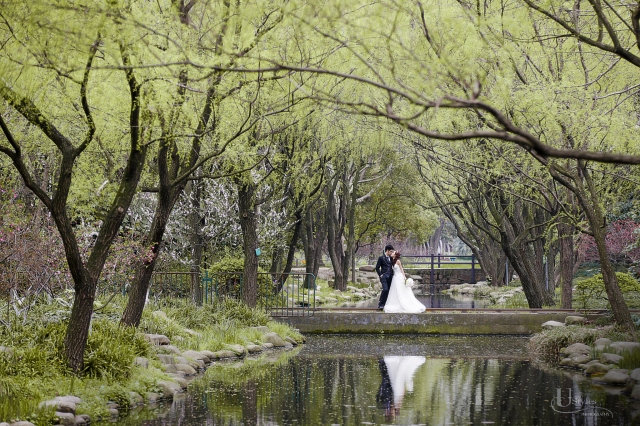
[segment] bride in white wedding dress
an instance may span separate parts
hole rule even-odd
[[[413,378],[418,368],[425,363],[426,359],[424,356],[384,356],[384,361],[386,365],[393,394],[394,406],[396,410],[401,407],[404,396],[406,392],[413,392]]]
[[[384,307],[384,313],[419,313],[424,312],[426,308],[421,302],[417,300],[411,288],[405,286],[405,274],[400,261],[400,252],[395,252],[392,257],[393,271],[393,276],[389,291],[388,297]]]

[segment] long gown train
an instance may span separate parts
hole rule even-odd
[[[393,268],[394,273],[390,287],[388,297],[384,307],[384,312],[389,313],[419,313],[424,312],[426,308],[421,302],[417,300],[411,288],[406,287],[404,277],[404,275],[400,269],[399,265],[395,264]]]

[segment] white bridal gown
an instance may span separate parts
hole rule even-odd
[[[404,396],[406,392],[413,392],[413,378],[418,368],[427,361],[424,356],[384,356],[384,360],[386,365],[393,393],[394,401],[394,406],[397,408],[401,407]]]
[[[395,264],[393,268],[394,273],[391,284],[387,300],[384,307],[384,313],[419,313],[424,312],[426,308],[421,302],[417,300],[411,288],[406,287],[405,282],[404,275],[400,269],[399,265]]]

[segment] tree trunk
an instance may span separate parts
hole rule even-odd
[[[606,225],[605,218],[597,199],[596,190],[592,182],[588,171],[581,160],[579,162],[582,166],[582,172],[585,177],[591,198],[591,203],[587,202],[586,198],[576,194],[578,199],[581,204],[590,224],[594,239],[597,247],[600,260],[601,270],[608,299],[615,319],[617,323],[635,336],[636,334],[634,325],[630,313],[619,286],[617,276],[609,257],[606,247]],[[577,186],[580,190],[584,190],[580,182]]]
[[[281,272],[279,271],[280,265],[274,266],[272,263],[271,273],[276,277],[277,283],[273,293],[277,294],[280,292],[286,281],[290,273],[293,266],[295,251],[299,241],[302,229],[302,217],[299,212],[297,215],[297,222],[295,223],[288,249],[286,261],[284,267]]]
[[[254,308],[257,304],[257,298],[258,294],[257,289],[258,259],[255,251],[258,246],[258,219],[255,211],[254,198],[256,187],[253,182],[244,182],[239,185],[238,192],[239,201],[238,203],[239,209],[240,223],[243,236],[243,244],[244,262],[243,273],[242,300],[249,306]]]
[[[159,188],[158,199],[153,221],[145,240],[146,244],[152,244],[152,260],[139,263],[129,293],[129,298],[121,319],[122,325],[138,326],[145,306],[152,275],[160,252],[163,237],[172,209],[187,185],[187,180],[175,181],[181,170],[193,167],[200,155],[201,137],[204,133],[212,113],[212,105],[218,80],[209,87],[206,99],[195,134],[192,140],[188,163],[182,167],[175,142],[171,137],[169,142],[164,136],[157,158],[158,162]],[[176,105],[181,105],[184,99],[184,87],[179,93],[180,98]],[[186,73],[182,73],[180,79],[186,88]]]
[[[84,354],[93,312],[93,307],[97,283],[97,277],[91,277],[84,273],[85,277],[83,282],[75,282],[75,290],[74,301],[65,338],[65,353],[68,364],[77,375],[83,370]]]
[[[535,224],[536,215],[531,213],[529,208],[520,201],[511,202],[500,193],[498,202],[496,204],[488,193],[485,197],[487,207],[497,224],[497,230],[500,234],[500,244],[510,263],[518,274],[530,308],[541,308],[545,305],[553,305],[553,300],[544,287],[544,271],[541,258],[543,254],[543,244],[532,244],[527,240],[532,239],[534,243],[541,238],[531,234],[532,225]]]
[[[334,288],[342,291],[346,290],[346,284],[344,279],[343,270],[344,253],[342,246],[342,236],[341,227],[339,221],[339,214],[336,210],[335,200],[336,194],[336,189],[339,183],[338,179],[336,178],[328,195],[328,199],[326,216],[328,249],[334,272]]]
[[[314,213],[310,208],[306,213],[306,217],[304,233],[302,233],[303,239],[303,244],[305,255],[305,272],[312,275],[317,278],[321,261],[322,253],[322,248],[326,234],[326,223],[321,209],[317,209]],[[311,280],[307,284],[311,286]]]
[[[444,226],[444,220],[440,217],[440,224],[431,237],[429,241],[429,250],[428,255],[437,255],[439,251],[439,244],[441,240]]]
[[[606,235],[606,224],[597,190],[585,162],[577,159],[577,173],[563,168],[558,164],[550,164],[549,171],[554,178],[574,194],[586,217],[593,235],[598,251],[605,289],[616,322],[634,336],[636,336],[635,326],[632,320],[631,315],[622,295],[614,269],[607,252],[605,239]],[[571,179],[572,183],[567,180]]]
[[[574,272],[574,251],[573,228],[566,219],[557,224],[558,233],[560,248],[561,292],[561,308],[566,309],[572,309],[572,284]]]
[[[134,277],[131,283],[127,304],[121,318],[121,324],[128,326],[138,327],[141,319],[150,285],[153,272],[162,247],[162,241],[173,205],[170,194],[159,193],[158,202],[152,223],[149,232],[143,241],[145,246],[151,245],[152,255],[150,259],[143,262],[137,267]]]
[[[203,249],[202,226],[202,218],[200,213],[202,192],[202,182],[195,180],[190,182],[190,191],[191,211],[189,214],[189,223],[191,230],[190,240],[192,249],[191,270],[191,297],[193,302],[197,305],[201,305],[203,300],[203,291],[200,278],[201,274],[201,265]]]

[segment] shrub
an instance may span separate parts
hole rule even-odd
[[[582,309],[587,309],[592,306],[598,301],[603,301],[608,302],[602,274],[596,274],[594,276],[580,280],[576,283],[575,290],[575,298],[581,305]],[[620,289],[623,293],[640,292],[640,283],[631,275],[626,273],[616,272]]]
[[[105,320],[100,320],[92,322],[92,329],[88,339],[85,353],[83,373],[87,376],[93,378],[118,379],[129,378],[134,359],[139,356],[148,356],[150,351],[150,345],[134,327],[125,327],[113,322]]]
[[[557,356],[561,348],[566,347],[574,343],[584,343],[588,345],[593,345],[596,339],[601,337],[601,331],[596,329],[580,327],[581,326],[569,326],[565,327],[561,327],[545,330],[533,336],[529,343],[530,350],[540,358],[546,361],[557,362]]]
[[[228,297],[242,299],[244,258],[237,256],[227,256],[211,266],[209,272],[212,278],[213,292],[216,297]],[[263,303],[271,294],[273,285],[269,274],[265,272],[262,268],[258,268],[258,303]]]
[[[270,317],[266,313],[261,310],[251,308],[242,302],[232,299],[224,299],[219,305],[223,315],[228,318],[234,320],[238,325],[247,327],[252,326],[258,326],[265,325],[270,321]]]

